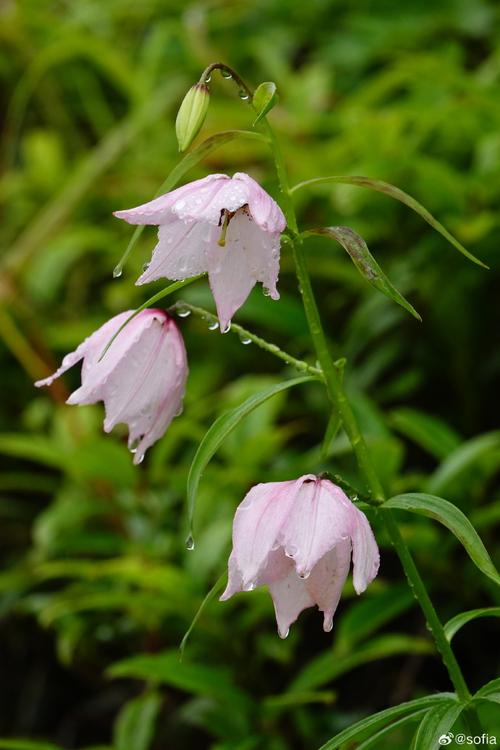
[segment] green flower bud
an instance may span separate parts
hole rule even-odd
[[[191,144],[202,127],[207,111],[209,103],[209,89],[207,85],[203,83],[198,83],[191,87],[185,96],[179,109],[176,120],[176,133],[180,152],[184,152]]]

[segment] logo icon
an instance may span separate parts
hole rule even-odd
[[[446,733],[440,736],[438,741],[439,745],[443,746],[451,744],[453,740],[454,736],[451,732]]]

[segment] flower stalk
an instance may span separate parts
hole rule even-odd
[[[263,121],[267,132],[284,200],[283,210],[287,219],[289,228],[294,236],[290,240],[296,269],[296,273],[312,340],[318,360],[324,374],[325,384],[333,409],[338,412],[370,494],[368,502],[379,507],[385,500],[384,490],[373,465],[368,449],[345,391],[341,377],[334,366],[316,302],[305,259],[302,240],[300,236],[284,161],[275,134],[265,117]],[[460,667],[445,634],[443,626],[434,607],[408,547],[400,532],[392,511],[384,510],[379,512],[391,541],[399,557],[410,586],[419,603],[459,699],[465,702],[470,701],[471,696]]]
[[[324,376],[322,370],[294,357],[281,349],[277,345],[267,341],[241,326],[237,324],[232,323],[230,331],[237,334],[242,342],[246,344],[253,343],[262,349],[273,355],[287,364],[302,372],[306,372],[316,377],[324,382]],[[169,314],[177,314],[182,316],[187,314],[192,313],[200,317],[209,323],[209,328],[214,330],[218,325],[218,320],[216,316],[203,308],[193,305],[182,300],[179,300],[169,308]],[[333,365],[341,370],[344,361],[340,360]]]

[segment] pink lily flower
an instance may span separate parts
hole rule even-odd
[[[69,396],[67,403],[80,405],[93,404],[102,400],[105,406],[104,430],[109,433],[117,423],[126,423],[129,428],[128,447],[134,454],[134,463],[138,464],[143,460],[146,450],[164,434],[173,419],[181,410],[188,371],[186,353],[182,337],[175,323],[164,311],[156,309],[146,309],[137,314],[116,338],[102,359],[101,355],[108,342],[133,311],[124,312],[112,318],[90,336],[74,351],[65,356],[59,369],[51,376],[35,383],[37,387],[50,385],[54,380],[82,359],[81,386]]]
[[[252,488],[237,509],[233,524],[233,547],[229,560],[229,575],[227,587],[220,599],[226,600],[239,591],[250,591],[259,586],[268,585],[274,604],[279,635],[283,638],[287,637],[290,626],[304,609],[316,605],[324,614],[323,630],[328,633],[333,627],[333,619],[350,566],[352,551],[354,588],[359,595],[377,575],[379,564],[379,551],[367,518],[348,498],[343,491],[329,480],[305,474],[297,480],[259,484]]]
[[[231,178],[223,174],[214,174],[185,185],[145,204],[129,210],[115,211],[114,215],[132,224],[159,225],[158,240],[150,264],[135,283],[142,284],[161,278],[180,280],[207,272],[215,301],[222,333],[228,330],[233,315],[245,301],[257,280],[263,284],[265,293],[276,299],[280,298],[276,287],[279,271],[280,236],[286,225],[285,217],[276,202],[246,173],[237,173]]]

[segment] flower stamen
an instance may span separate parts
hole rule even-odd
[[[225,248],[226,240],[226,235],[230,220],[234,216],[230,212],[225,209],[221,212],[221,232],[218,241],[218,245]],[[222,220],[222,215],[224,217]]]

